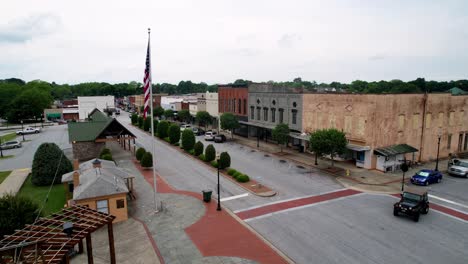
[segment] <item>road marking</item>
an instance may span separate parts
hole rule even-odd
[[[224,198],[220,199],[223,202],[236,199],[244,197],[247,197],[248,195],[248,193],[243,193],[245,194],[242,194],[234,196]]]
[[[346,188],[341,188],[343,189],[338,189],[327,192],[318,193],[318,194],[304,196],[296,197],[291,198],[267,203],[261,205],[249,207],[244,209],[239,209],[232,212],[236,214],[244,211],[248,211],[254,209],[276,204],[281,203],[307,198],[336,192],[346,190]]]
[[[430,195],[427,195],[431,198],[432,198],[445,202],[455,205],[465,208],[468,208],[468,206],[463,204],[459,203],[449,200],[436,196],[428,194]]]

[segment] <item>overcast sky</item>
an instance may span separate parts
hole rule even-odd
[[[209,83],[228,83],[240,78],[256,81],[288,81],[296,77],[321,82],[363,80],[389,80],[394,79],[411,80],[421,76],[431,80],[468,79],[468,1],[393,0],[389,1],[362,0],[330,1],[260,0],[126,1],[83,0],[77,1],[16,0],[2,2],[0,10],[0,78],[18,77],[28,81],[38,79],[60,83],[77,83],[91,81],[117,82],[142,81],[147,41],[147,28],[151,27],[153,82],[177,83],[181,80],[203,81]]]

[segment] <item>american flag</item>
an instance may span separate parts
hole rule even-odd
[[[151,73],[150,52],[150,41],[148,40],[147,54],[146,57],[146,65],[144,73],[144,109],[143,116],[145,120],[149,111],[150,96],[151,82]]]

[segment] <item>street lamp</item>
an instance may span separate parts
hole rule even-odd
[[[21,132],[23,139],[24,142],[25,140],[24,133],[23,124],[23,120],[19,121],[21,122],[21,131],[23,132]]]
[[[0,157],[3,158],[4,157],[3,154],[3,148],[1,146],[2,142],[2,138],[0,135]]]
[[[44,115],[42,112],[41,117],[41,128],[43,128],[43,121]]]
[[[441,129],[439,129],[438,132],[437,136],[438,136],[437,154],[436,160],[436,164],[435,171],[438,171],[439,156],[440,144],[442,133]]]
[[[34,128],[36,128],[36,118],[37,117],[33,116],[34,122]]]
[[[220,172],[220,154],[218,153],[216,153],[217,169],[217,190],[218,198],[217,211],[221,211],[220,191],[220,176],[219,178]]]
[[[402,179],[401,191],[403,192],[404,190],[405,174],[405,172],[407,172],[409,168],[406,162],[406,157],[405,157],[403,162],[404,162],[400,167],[403,172]]]

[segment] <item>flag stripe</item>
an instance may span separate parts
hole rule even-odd
[[[143,116],[145,120],[147,118],[147,114],[149,110],[150,97],[151,81],[151,73],[150,52],[150,43],[148,39],[148,44],[147,51],[145,67],[144,76],[144,105]]]

